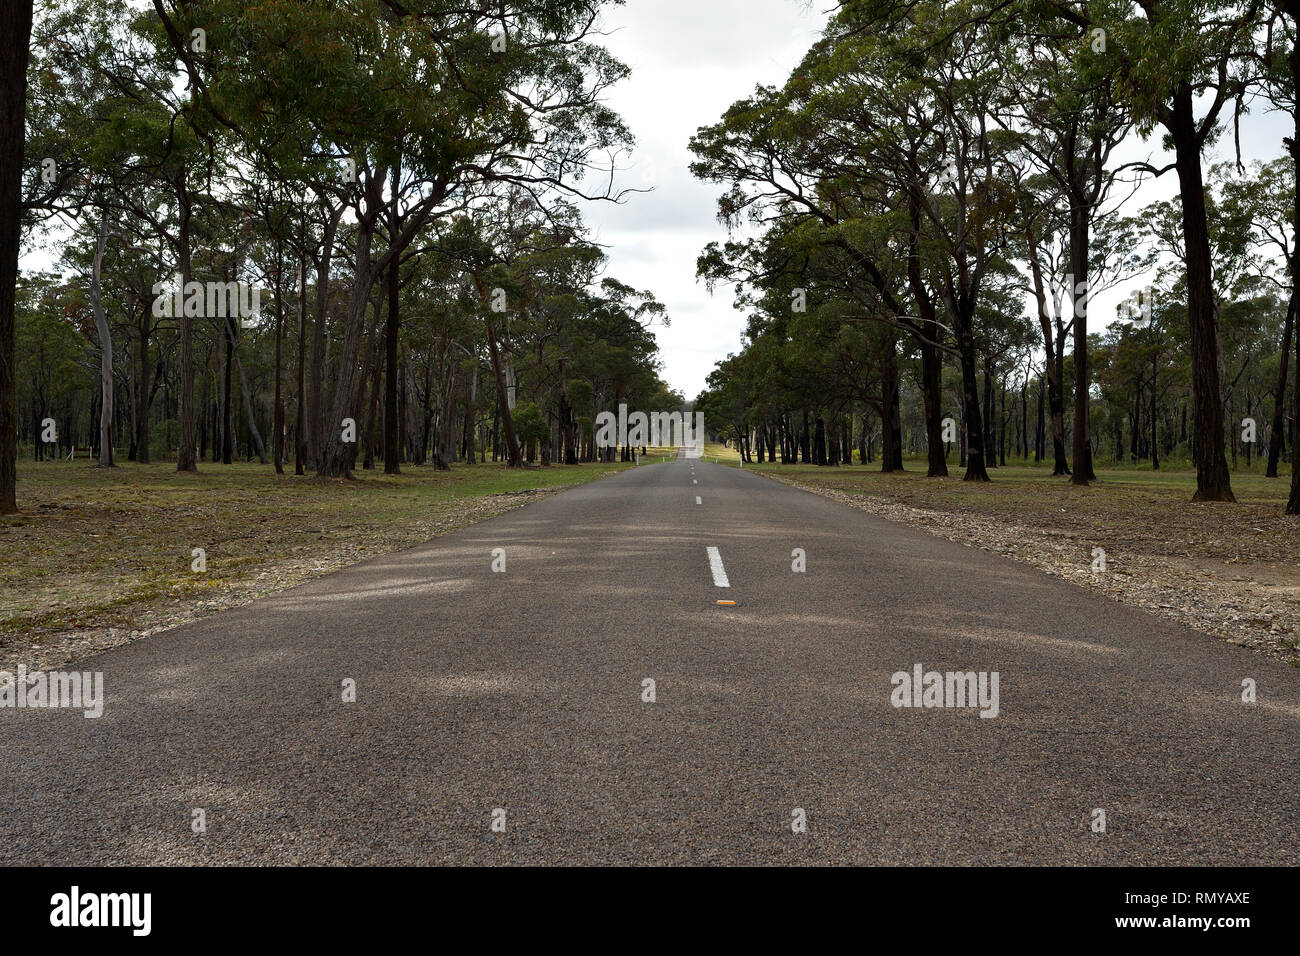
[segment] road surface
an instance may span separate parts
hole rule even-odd
[[[314,863],[1292,864],[1300,863],[1300,672],[995,556],[893,524],[747,472],[685,459],[625,471],[441,538],[87,660],[78,669],[103,671],[107,703],[99,720],[69,710],[0,710],[0,862],[7,864]],[[998,716],[985,718],[971,707],[895,708],[893,674],[926,670],[999,674]],[[1256,682],[1257,703],[1240,700],[1245,678]],[[794,548],[806,553],[806,572],[792,571]],[[496,548],[505,549],[505,571],[492,571]],[[355,681],[356,702],[343,701],[346,680]]]

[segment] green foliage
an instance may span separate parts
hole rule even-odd
[[[514,423],[521,442],[532,443],[546,440],[549,435],[549,426],[543,413],[535,404],[528,402],[517,406],[514,413]]]

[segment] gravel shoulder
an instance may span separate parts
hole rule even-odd
[[[930,480],[914,469],[902,475],[883,475],[869,467],[825,469],[768,465],[752,469],[765,476],[898,523],[975,548],[1001,554],[1078,585],[1101,591],[1120,603],[1144,609],[1230,643],[1300,666],[1300,520],[1280,514],[1288,480],[1234,475],[1238,504],[1191,503],[1191,476],[1176,471],[1164,476],[1121,471],[1101,472],[1102,482],[1082,489],[1063,480],[1044,478],[1041,469],[1000,469],[989,484],[965,483],[957,476]],[[1105,571],[1100,569],[1098,548],[1105,553]]]

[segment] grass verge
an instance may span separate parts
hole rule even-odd
[[[21,514],[0,518],[0,669],[57,667],[86,654],[287,588],[367,558],[404,548],[630,466],[615,463],[512,470],[496,464],[461,465],[447,471],[408,466],[397,477],[359,470],[357,480],[324,482],[291,475],[276,476],[268,465],[201,463],[199,474],[177,474],[174,463],[144,465],[126,462],[110,470],[76,462],[20,463],[18,491]],[[191,571],[195,547],[205,551],[206,572]]]

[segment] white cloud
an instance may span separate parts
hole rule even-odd
[[[793,0],[632,0],[625,6],[607,10],[605,46],[632,68],[632,76],[610,93],[609,104],[619,111],[638,140],[636,155],[618,181],[620,187],[654,186],[653,192],[631,195],[620,207],[604,203],[588,205],[583,213],[610,254],[609,274],[640,288],[651,290],[667,306],[673,325],[656,331],[664,361],[664,378],[691,399],[697,394],[716,361],[738,350],[746,317],[732,308],[731,289],[719,287],[712,296],[695,278],[695,261],[705,244],[725,236],[714,210],[720,187],[698,181],[689,173],[689,139],[700,126],[715,123],[733,102],[748,95],[757,84],[782,84],[819,32],[826,18],[821,8]]]

